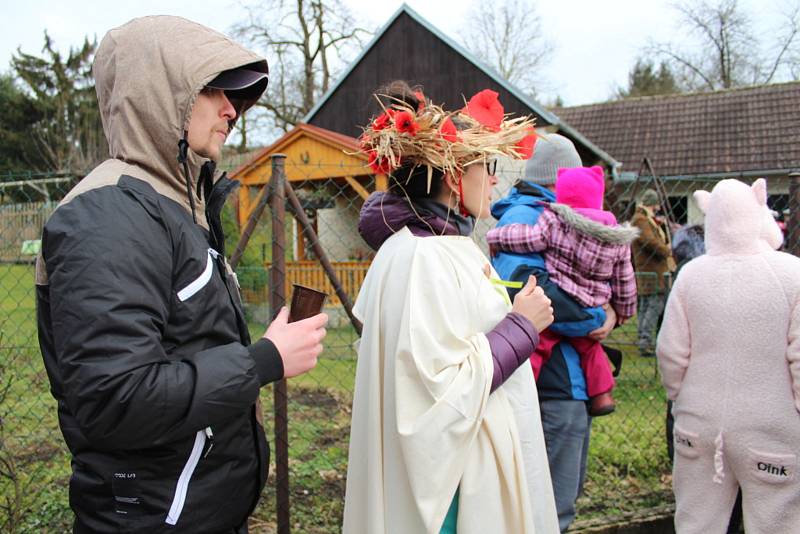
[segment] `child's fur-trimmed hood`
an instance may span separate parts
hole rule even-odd
[[[592,220],[582,215],[566,204],[548,203],[547,207],[555,213],[563,222],[572,227],[577,231],[584,234],[595,238],[603,242],[613,244],[623,244],[628,245],[634,241],[639,235],[639,229],[626,223],[616,226],[608,226]]]

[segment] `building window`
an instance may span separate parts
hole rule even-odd
[[[688,219],[688,200],[686,196],[668,196],[668,202],[671,210],[676,222],[683,225],[687,223]]]
[[[770,209],[782,214],[784,211],[789,209],[789,194],[772,194],[768,196],[767,203]]]

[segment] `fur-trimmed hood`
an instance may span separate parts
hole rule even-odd
[[[553,202],[547,205],[549,209],[555,213],[563,222],[572,227],[579,232],[597,239],[602,242],[613,244],[623,244],[627,245],[631,243],[638,237],[640,232],[638,228],[632,226],[628,223],[616,226],[608,226],[592,220],[567,205]]]

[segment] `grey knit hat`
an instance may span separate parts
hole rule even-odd
[[[563,135],[554,134],[544,134],[536,142],[533,156],[527,161],[525,169],[525,181],[541,185],[550,185],[556,182],[558,168],[573,168],[582,166],[582,161],[573,143]]]
[[[651,206],[660,205],[660,201],[657,193],[654,189],[648,188],[639,195],[637,203],[642,206]]]

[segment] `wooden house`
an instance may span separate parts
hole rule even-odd
[[[407,5],[403,5],[393,15],[329,90],[295,128],[232,173],[243,184],[239,197],[239,222],[244,223],[256,201],[256,194],[269,180],[270,155],[281,152],[286,154],[287,177],[302,194],[309,193],[317,204],[310,203],[307,211],[315,223],[325,250],[335,263],[368,260],[372,253],[357,233],[358,210],[369,192],[386,188],[386,176],[371,174],[363,156],[356,154],[361,128],[378,112],[372,94],[388,82],[400,79],[422,87],[427,97],[449,109],[459,109],[472,94],[487,88],[498,92],[507,113],[534,115],[538,129],[550,132],[557,131],[572,139],[586,162],[601,164],[613,171],[619,166],[618,162],[580,133],[510,83],[428,22]],[[500,166],[501,194],[522,174],[520,162],[505,162]],[[295,232],[295,261],[304,261],[308,255],[300,232]],[[476,233],[478,243],[491,224],[483,224]]]

